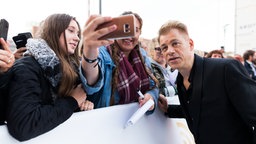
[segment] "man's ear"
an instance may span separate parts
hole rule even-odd
[[[189,39],[190,50],[193,51],[194,49],[194,43],[192,39]]]

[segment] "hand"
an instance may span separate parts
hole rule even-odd
[[[104,45],[108,45],[114,42],[113,40],[97,40],[104,35],[105,35],[117,29],[117,26],[115,25],[109,26],[111,27],[104,28],[97,30],[96,29],[98,26],[99,25],[105,22],[107,22],[111,20],[113,18],[109,17],[104,17],[97,15],[94,15],[90,16],[86,23],[84,27],[84,30],[82,34],[83,36],[83,40],[84,50],[87,50],[83,52],[86,54],[88,49],[95,49],[99,47]]]
[[[139,103],[140,107],[144,105],[148,100],[152,99],[154,101],[153,97],[149,94],[147,92],[145,95],[144,93],[144,98],[139,97]],[[149,110],[153,110],[154,108],[154,103],[149,109]]]
[[[168,103],[166,97],[164,95],[160,94],[159,97],[158,102],[158,106],[161,110],[162,111],[165,113],[167,112],[168,107]]]
[[[28,49],[25,47],[20,47],[22,48],[18,48],[14,53],[15,59],[19,59],[19,58],[23,57],[23,53]]]
[[[85,102],[81,102],[83,103],[79,106],[81,111],[85,111],[92,110],[94,108],[94,104],[91,102],[87,100],[83,101]]]
[[[118,27],[115,25],[97,30],[98,25],[102,24],[102,23],[110,21],[113,18],[108,17],[104,17],[97,15],[93,15],[91,16],[90,16],[86,23],[84,27],[84,30],[82,34],[83,40],[83,56],[87,58],[87,59],[94,60],[98,58],[99,48],[101,46],[103,46],[111,44],[115,41],[112,40],[97,40],[104,35],[109,33],[113,31]],[[93,62],[95,63],[90,63],[86,62],[84,58],[82,58],[82,67],[84,71],[84,75],[87,80],[88,84],[92,85],[95,84],[98,79],[99,75],[99,70],[97,65],[97,61]]]
[[[81,84],[80,84],[72,90],[71,95],[71,96],[75,98],[79,106],[83,104],[82,103],[86,100],[87,96],[84,90],[85,89],[83,89]]]
[[[0,38],[0,42],[3,48],[3,49],[4,50],[0,49],[0,73],[3,73],[8,71],[13,65],[15,61],[14,55],[13,54],[5,40],[2,38]]]

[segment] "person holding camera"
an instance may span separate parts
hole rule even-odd
[[[74,112],[82,110],[89,110],[93,109],[93,105],[90,101],[86,100],[87,96],[80,83],[81,83],[78,72],[78,68],[80,63],[79,58],[79,50],[78,46],[81,38],[81,30],[76,18],[66,14],[52,14],[46,18],[42,27],[42,32],[39,38],[35,39],[29,39],[26,45],[27,49],[23,58],[17,59],[12,68],[12,76],[9,87],[11,88],[8,100],[7,125],[9,133],[15,138],[20,141],[25,141],[47,132],[56,127],[68,119]]]
[[[0,44],[2,45],[3,49],[0,49],[0,74],[7,72],[13,65],[15,61],[15,60],[14,56],[7,43],[3,38],[0,38]]]
[[[111,21],[111,18],[98,16],[91,16],[85,26],[85,30],[83,32],[83,48],[82,65],[80,73],[82,82],[88,95],[88,98],[94,102],[96,108],[111,106],[111,105],[124,104],[135,102],[139,102],[140,107],[150,99],[154,100],[156,105],[159,91],[157,88],[155,78],[150,70],[151,68],[150,61],[144,49],[139,46],[139,37],[141,33],[142,25],[142,20],[138,13],[129,12],[125,12],[121,15],[135,15],[135,36],[133,37],[111,40],[106,39],[98,40],[109,31],[114,33],[117,28],[116,24],[98,30],[97,27],[103,23]],[[155,106],[153,104],[147,113],[152,113]],[[144,96],[144,98],[140,97],[138,93],[140,91]]]
[[[17,51],[14,52],[14,56],[16,60],[22,58],[23,56],[23,55],[27,49],[26,47],[22,47],[15,50]]]
[[[0,125],[6,124],[5,123],[6,119],[7,101],[7,94],[8,82],[10,78],[11,74],[9,71],[9,70],[13,65],[15,61],[15,60],[14,56],[7,43],[3,38],[0,38],[0,44],[3,49],[0,49]]]

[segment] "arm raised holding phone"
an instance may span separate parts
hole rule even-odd
[[[9,26],[9,24],[7,20],[3,19],[1,19],[0,22],[0,73],[3,73],[8,71],[12,66],[15,60],[11,50],[10,49],[6,41],[7,39],[8,32]]]
[[[158,90],[156,87],[156,82],[150,73],[150,61],[145,51],[139,46],[139,37],[141,34],[142,25],[143,23],[141,17],[136,13],[129,11],[121,14],[121,16],[112,18],[99,16],[91,16],[88,20],[84,28],[83,35],[83,47],[82,66],[80,70],[80,75],[83,86],[87,92],[89,99],[94,102],[96,108],[111,106],[111,105],[124,104],[135,102],[139,102],[140,106],[144,105],[150,98],[156,102],[158,95]],[[144,95],[144,99],[139,98],[138,90]],[[155,105],[149,108],[150,113],[154,109]]]
[[[100,46],[105,46],[113,43],[114,41],[115,40],[102,39],[104,40],[99,40],[101,37],[117,29],[117,25],[113,25],[101,29],[97,29],[98,26],[103,23],[111,21],[113,19],[110,17],[104,17],[97,15],[94,15],[90,16],[86,23],[84,27],[84,30],[82,34],[83,36],[83,50],[82,67],[84,71],[84,75],[87,80],[88,84],[92,85],[93,84],[97,81],[99,73],[99,68],[94,66],[96,65],[98,61],[97,61],[99,50],[98,50]],[[92,60],[89,62],[87,61]]]

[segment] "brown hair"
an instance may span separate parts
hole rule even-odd
[[[66,38],[65,31],[68,27],[71,21],[71,20],[75,20],[79,28],[79,31],[81,32],[80,26],[75,17],[65,14],[53,14],[46,18],[42,27],[41,36],[41,38],[45,40],[49,46],[55,53],[59,59],[60,61],[61,67],[61,71],[62,75],[58,91],[58,95],[62,96],[66,96],[70,95],[71,91],[76,83],[78,78],[77,70],[79,63],[79,50],[77,47],[74,53],[75,54],[70,55],[68,54]],[[61,49],[60,46],[59,40],[62,33],[64,33],[65,44],[66,46],[66,50]],[[81,38],[81,34],[79,33],[79,38]]]
[[[114,95],[113,91],[114,92],[116,88],[118,83],[119,67],[119,59],[118,54],[119,46],[117,42],[115,40],[114,44],[110,45],[111,46],[111,50],[110,53],[112,56],[113,61],[116,66],[113,70],[112,77],[112,85],[111,92],[112,90],[111,97],[110,105],[112,105],[114,104]],[[140,28],[141,30],[143,22],[140,16],[136,13],[134,13],[130,11],[127,11],[121,14],[124,15],[133,14],[138,20],[141,25]],[[140,49],[139,44],[137,44],[134,49],[136,49],[136,51],[137,51],[139,55],[141,60],[142,60],[142,63],[144,63],[144,60],[140,52]],[[157,82],[156,77],[155,79],[153,75],[150,71],[145,65],[144,66],[143,64],[144,68],[149,75],[153,80]]]
[[[225,58],[223,56],[223,52],[222,54],[221,50],[213,50],[209,52],[206,56],[207,58],[211,58],[213,54],[217,54],[221,55],[221,58]]]
[[[248,60],[250,56],[253,56],[255,52],[254,50],[247,50],[243,55],[243,59],[246,60]]]
[[[122,15],[127,15],[131,14],[135,16],[139,22],[140,23],[140,27],[139,27],[141,31],[143,24],[143,20],[142,19],[138,14],[131,11],[126,11],[121,14]]]

